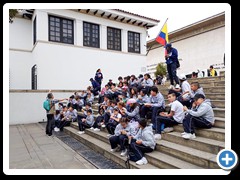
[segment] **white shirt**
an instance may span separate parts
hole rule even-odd
[[[190,93],[191,89],[190,85],[186,80],[182,82],[184,83],[181,84],[182,93],[186,93],[184,92],[189,91]]]
[[[185,115],[184,116],[183,105],[177,100],[175,100],[175,101],[171,103],[171,111],[174,111],[173,119],[179,123],[182,123],[183,120]]]

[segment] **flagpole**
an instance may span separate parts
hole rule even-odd
[[[167,18],[161,29],[157,35],[155,39],[157,38],[162,30],[168,19],[169,18]]]

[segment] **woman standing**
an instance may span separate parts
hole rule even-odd
[[[101,73],[101,69],[98,69],[96,72],[95,77],[95,81],[96,81],[100,84],[100,88],[102,83],[103,78],[103,74]]]

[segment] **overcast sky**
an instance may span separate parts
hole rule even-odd
[[[222,3],[167,3],[145,3],[147,4],[143,4],[124,6],[121,3],[121,9],[135,13],[155,19],[161,20],[157,27],[149,28],[148,32],[150,36],[147,40],[149,40],[155,38],[161,29],[161,28],[168,17],[167,26],[168,24],[168,32],[170,32],[183,27],[190,24],[209,17],[216,14],[226,11],[226,10],[230,5]]]

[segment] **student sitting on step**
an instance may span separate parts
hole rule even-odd
[[[188,113],[183,120],[183,124],[184,132],[182,133],[182,137],[185,139],[192,139],[196,138],[195,133],[195,127],[202,128],[211,128],[214,124],[215,119],[214,118],[214,113],[212,108],[209,102],[205,100],[205,96],[201,94],[196,94],[194,97],[194,103],[192,104],[192,108],[190,111],[185,105],[184,108],[183,108],[186,113]]]
[[[205,95],[202,87],[199,86],[201,85],[197,82],[192,82],[191,85],[190,98],[191,98],[190,100],[190,104],[188,108],[191,108],[192,104],[194,101],[194,96],[197,94],[202,94],[204,97]]]
[[[120,112],[123,116],[127,117],[127,118],[132,125],[135,129],[137,132],[138,126],[138,122],[140,119],[139,111],[139,107],[135,99],[131,98],[130,100],[129,98],[127,102],[128,108],[121,110]]]
[[[90,109],[88,110],[87,111],[87,117],[85,118],[80,119],[82,120],[78,120],[79,134],[83,134],[86,132],[84,131],[86,128],[90,128],[94,129],[92,127],[94,123],[94,118],[92,114],[92,110]]]
[[[87,116],[87,110],[91,109],[92,111],[91,104],[90,103],[86,103],[86,104],[85,108],[81,109],[81,112],[84,114],[79,114],[77,115],[77,119],[80,120],[83,118],[86,118]]]
[[[151,123],[155,125],[155,121],[156,115],[157,115],[159,111],[163,111],[165,107],[165,101],[163,95],[159,92],[157,87],[155,86],[154,86],[151,88],[150,103],[144,103],[140,111],[140,117],[143,118],[150,118],[145,116],[151,116]]]
[[[156,143],[156,142],[153,135],[152,128],[151,126],[147,126],[147,122],[145,119],[141,119],[139,122],[139,130],[136,135],[132,137],[131,136],[128,138],[132,138],[131,140],[130,147],[129,151],[133,153],[134,153],[137,166],[138,165],[143,165],[148,163],[147,159],[144,157],[144,153],[148,153],[153,151],[155,149]]]
[[[185,75],[184,74],[180,74],[178,77],[180,81],[180,85],[181,84],[179,88],[174,88],[168,92],[170,92],[175,91],[177,96],[177,100],[183,104],[184,105],[188,107],[190,106],[190,96],[189,94],[191,90],[190,84],[188,82]]]
[[[165,132],[169,132],[173,130],[172,126],[182,123],[183,120],[185,115],[183,109],[183,105],[177,100],[176,99],[176,94],[173,92],[168,94],[168,100],[171,105],[171,108],[170,113],[161,112],[160,115],[156,117],[156,123],[155,121],[156,127],[155,136],[154,134],[155,139],[161,139],[161,132],[162,130]],[[160,128],[164,126],[165,128],[164,130]]]
[[[136,134],[135,128],[130,124],[126,118],[122,117],[119,122],[119,123],[116,127],[115,132],[114,130],[114,135],[109,138],[109,139],[111,146],[111,152],[115,152],[118,148],[118,145],[120,145],[121,154],[119,155],[124,156],[125,156],[127,152],[126,146],[128,143],[128,136],[135,136]]]
[[[74,109],[72,104],[70,104],[68,110],[65,114],[65,115],[61,120],[59,126],[60,131],[63,131],[63,127],[65,126],[69,126],[71,121],[72,122],[73,122],[77,120],[77,113],[76,109]]]
[[[106,122],[106,127],[109,134],[107,135],[109,136],[113,135],[116,127],[118,125],[119,121],[121,118],[122,117],[120,113],[119,114],[119,110],[116,106],[113,110],[113,115],[112,113],[108,122],[107,124]]]

